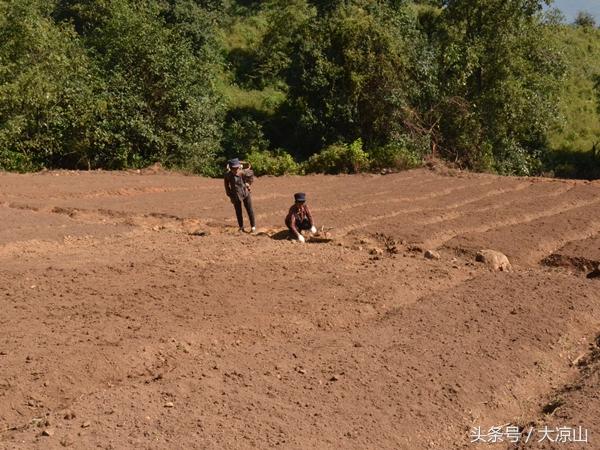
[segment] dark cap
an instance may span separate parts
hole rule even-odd
[[[296,193],[294,194],[294,198],[296,202],[304,202],[306,201],[306,197],[305,193],[301,192],[300,193]]]
[[[242,166],[238,158],[232,158],[234,159],[230,159],[228,162],[229,167],[234,168]]]

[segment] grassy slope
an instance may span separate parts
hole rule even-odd
[[[238,85],[231,70],[227,70],[222,76],[219,88],[224,96],[230,110],[249,108],[267,113],[272,113],[278,105],[285,100],[285,93],[275,86],[268,86],[263,90],[248,89]],[[222,32],[226,52],[239,51],[246,51],[250,52],[258,48],[267,25],[265,13],[259,10],[252,15],[245,11],[232,19]]]
[[[562,117],[560,126],[551,133],[550,138],[552,148],[556,150],[577,151],[590,151],[594,142],[600,143],[600,117],[597,112],[597,101],[593,88],[593,75],[600,75],[600,29],[586,29],[570,26],[563,26],[556,35],[560,43],[568,64],[568,72],[562,88],[562,98],[559,106]]]

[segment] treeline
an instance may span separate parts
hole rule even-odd
[[[430,154],[473,169],[518,174],[540,174],[548,147],[548,135],[557,118],[559,88],[566,66],[551,37],[554,25],[542,16],[542,0],[457,0],[409,2],[402,0],[237,0],[0,0],[0,168],[11,170],[36,170],[42,168],[134,168],[156,163],[209,175],[220,174],[225,160],[236,155],[250,160],[258,173],[344,172],[416,166]]]

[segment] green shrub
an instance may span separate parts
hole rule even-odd
[[[382,146],[377,147],[369,150],[371,169],[391,169],[404,170],[419,167],[422,163],[425,155],[429,153],[430,145],[430,139],[426,136],[416,139],[406,136],[402,136],[401,138]]]
[[[369,156],[362,148],[362,140],[358,139],[349,145],[344,143],[334,144],[329,146],[319,153],[312,156],[306,161],[305,166],[306,172],[331,174],[346,173],[357,173],[369,170],[370,165]]]
[[[494,169],[499,173],[505,175],[532,176],[541,174],[542,168],[541,160],[538,154],[527,150],[515,142],[503,143],[504,153],[496,156],[496,161]]]
[[[268,148],[269,143],[264,136],[262,125],[250,116],[243,113],[239,118],[229,117],[224,129],[222,141],[222,146],[225,151],[226,156],[233,157],[243,157],[249,153],[261,149]]]
[[[300,166],[296,162],[291,155],[281,150],[272,152],[270,151],[264,151],[254,150],[248,154],[246,158],[251,165],[256,176],[267,175],[277,175],[275,176],[297,174],[300,172]]]
[[[22,153],[8,150],[4,150],[0,149],[0,170],[12,171],[25,173],[24,172],[32,171],[41,168],[33,163],[32,163],[31,159]]]

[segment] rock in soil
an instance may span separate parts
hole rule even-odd
[[[506,255],[497,251],[488,249],[479,251],[476,256],[476,261],[481,262],[485,264],[491,269],[495,271],[509,271],[513,269]]]

